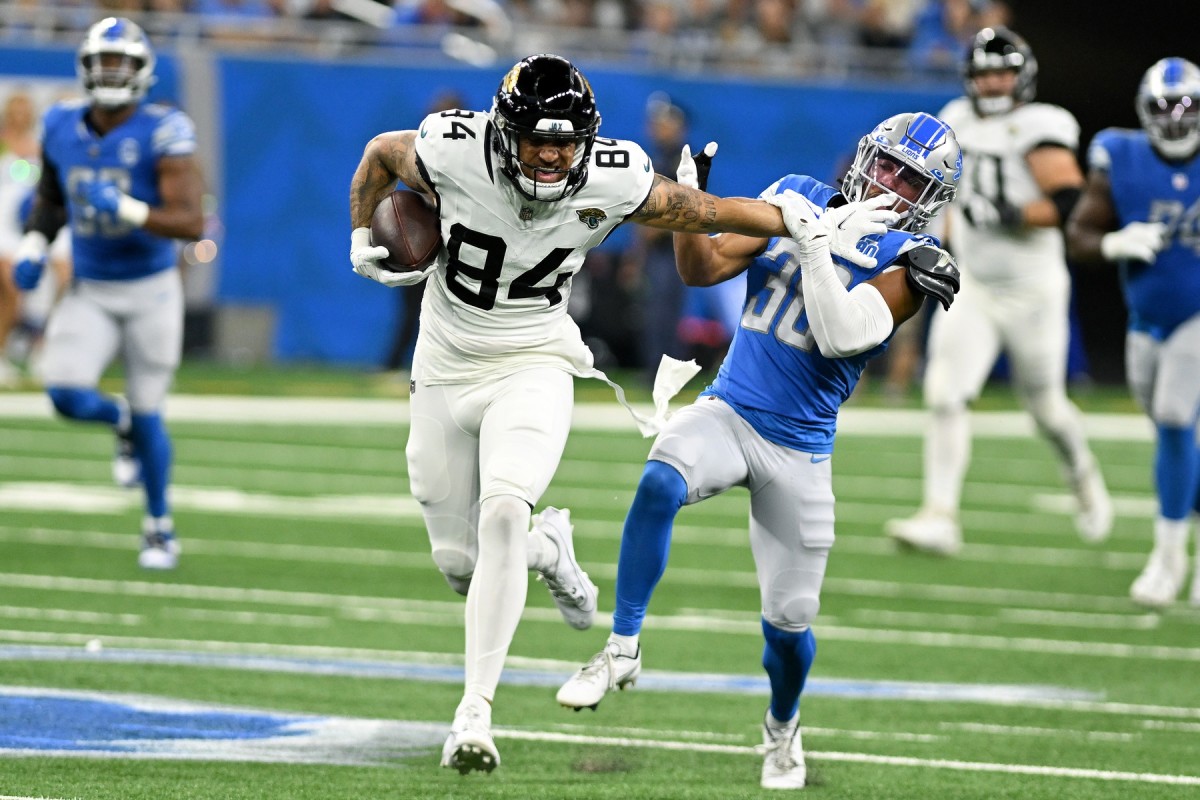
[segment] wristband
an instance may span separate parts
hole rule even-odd
[[[149,215],[150,206],[144,202],[122,193],[118,202],[116,216],[122,221],[139,228],[145,225]]]

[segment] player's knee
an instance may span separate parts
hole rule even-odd
[[[1151,409],[1152,418],[1157,426],[1169,428],[1195,428],[1197,417],[1197,409],[1192,398],[1182,397],[1163,397],[1164,393],[1160,393],[1154,399]]]
[[[96,394],[93,390],[64,387],[48,387],[47,393],[55,409],[60,415],[73,419],[88,419],[92,414],[92,408],[96,402]]]
[[[475,565],[473,560],[467,552],[454,549],[435,549],[432,553],[433,560],[451,588],[459,594],[465,596],[469,588]]]
[[[686,501],[688,489],[686,481],[676,468],[661,461],[652,460],[647,462],[636,491],[636,499],[639,504],[646,505],[674,514]]]
[[[1024,393],[1024,402],[1039,429],[1046,431],[1055,431],[1068,424],[1071,414],[1071,404],[1064,393],[1044,388],[1039,388]]]
[[[481,503],[479,528],[495,535],[507,537],[525,536],[528,531],[531,509],[526,501],[511,495],[501,495],[487,498]]]
[[[815,619],[820,609],[820,602],[817,587],[811,579],[811,574],[800,570],[789,570],[774,576],[764,595],[765,599],[763,613],[764,618],[773,626],[786,631],[801,631],[807,629]]]

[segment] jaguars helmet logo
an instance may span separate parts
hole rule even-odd
[[[516,87],[518,78],[525,62],[519,62],[507,73],[502,82],[501,87],[501,91],[505,93],[510,93],[514,91]]]
[[[596,230],[601,222],[607,219],[607,214],[602,210],[598,208],[579,209],[576,213],[580,221],[592,230]]]

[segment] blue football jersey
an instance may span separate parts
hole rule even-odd
[[[64,101],[51,106],[44,118],[43,150],[45,159],[55,166],[68,209],[75,276],[82,278],[104,280],[129,280],[143,277],[176,265],[176,242],[120,221],[110,214],[85,216],[86,201],[80,195],[79,185],[94,180],[109,180],[127,194],[154,207],[161,204],[158,186],[157,166],[160,158],[193,155],[196,149],[194,125],[184,112],[164,105],[150,103],[139,105],[128,120],[102,137],[84,120],[89,106],[83,101]]]
[[[770,238],[765,250],[747,269],[747,299],[739,326],[715,382],[701,394],[717,395],[732,406],[764,438],[780,445],[811,453],[832,453],[838,409],[853,391],[868,360],[887,349],[887,341],[860,354],[844,358],[828,358],[821,355],[807,321],[799,265],[799,246],[792,238]],[[890,230],[883,235],[863,238],[858,248],[877,258],[877,267],[866,270],[834,255],[835,268],[847,289],[886,271],[902,253],[921,243],[939,244],[936,238]],[[837,190],[808,176],[788,175],[762,193],[763,198],[789,190],[801,194],[823,209]]]
[[[1091,167],[1108,172],[1119,228],[1130,222],[1161,222],[1167,225],[1169,241],[1152,265],[1132,261],[1121,265],[1122,286],[1129,312],[1130,327],[1164,338],[1182,322],[1200,312],[1200,157],[1178,164],[1165,161],[1154,151],[1143,130],[1105,129],[1096,135],[1088,152]]]

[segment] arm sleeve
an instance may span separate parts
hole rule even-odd
[[[826,235],[808,241],[801,250],[802,287],[809,324],[821,354],[828,358],[841,358],[859,354],[880,344],[890,336],[894,327],[892,312],[879,291],[869,284],[859,284],[849,291],[843,286],[834,269]]]
[[[42,172],[35,190],[35,197],[31,211],[24,227],[25,232],[36,231],[43,234],[48,242],[53,242],[58,232],[67,223],[67,213],[65,199],[59,182],[57,166],[47,157],[43,157]]]

